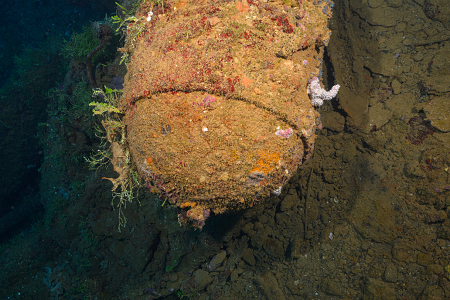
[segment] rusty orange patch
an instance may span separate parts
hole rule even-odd
[[[181,1],[177,4],[175,6],[176,8],[180,8],[182,6],[186,4],[187,0],[183,0]]]
[[[269,174],[270,171],[275,168],[278,163],[280,160],[280,150],[279,148],[277,152],[265,151],[260,151],[258,155],[259,157],[258,161],[255,166],[254,166],[250,172],[260,172],[265,174]]]
[[[253,79],[249,78],[244,75],[243,74],[241,80],[243,85],[247,88],[253,83]]]
[[[245,1],[243,2],[238,2],[236,6],[237,10],[240,12],[248,12],[249,10],[249,6],[247,2]]]
[[[208,20],[211,25],[212,26],[213,26],[219,23],[220,21],[220,19],[216,16],[209,18]]]
[[[187,203],[183,203],[179,206],[182,208],[188,207],[192,207],[192,208],[196,206],[198,204],[195,202],[185,202]]]

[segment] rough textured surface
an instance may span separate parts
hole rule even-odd
[[[399,11],[399,23],[394,27],[372,26],[359,17],[364,12],[351,10],[349,0],[336,1],[333,14],[335,45],[329,48],[336,79],[323,87],[328,89],[334,84],[341,83],[338,100],[326,101],[320,109],[324,129],[316,132],[314,158],[300,167],[278,199],[272,198],[250,209],[211,218],[201,232],[179,225],[173,209],[147,190],[140,190],[139,200],[129,204],[125,211],[129,223],[117,232],[117,210],[111,210],[111,184],[99,177],[114,177],[112,166],[100,173],[88,171],[86,164],[73,162],[79,150],[58,117],[49,118],[45,150],[45,165],[41,166],[41,197],[62,198],[54,221],[47,226],[32,227],[2,246],[0,281],[4,283],[0,288],[3,298],[42,299],[149,299],[203,299],[317,299],[450,299],[450,218],[450,135],[432,127],[422,106],[437,97],[448,96],[449,82],[444,53],[450,53],[450,41],[435,42],[447,35],[441,22],[432,22],[421,12],[424,0],[404,1]],[[372,56],[384,51],[395,59],[397,74],[370,74],[365,58]],[[370,119],[361,117],[362,127],[356,127],[358,108],[383,106],[378,112],[391,117],[388,123],[367,133],[363,132]],[[196,270],[209,271],[207,264],[223,251],[227,254],[222,264],[208,274],[213,280],[201,291],[192,275]],[[339,131],[332,130],[325,122],[329,114],[338,124]],[[194,295],[179,290],[189,279]],[[413,46],[416,38],[423,42],[423,46]],[[207,279],[206,273],[200,272],[198,279]],[[271,254],[278,256],[285,249],[284,257],[275,259]],[[396,79],[402,86],[396,95]],[[354,95],[359,98],[343,100]],[[77,181],[86,184],[77,187]]]
[[[426,16],[431,19],[434,20],[441,21],[445,26],[449,27],[450,25],[450,9],[448,5],[448,1],[444,0],[425,0],[424,3],[423,10]]]
[[[209,212],[220,213],[231,209],[248,207],[283,186],[313,149],[317,115],[306,92],[308,79],[318,75],[323,49],[330,34],[326,26],[328,9],[323,1],[319,6],[305,0],[302,5],[284,6],[257,1],[239,2],[217,1],[164,1],[164,15],[160,6],[153,9],[150,23],[143,17],[131,26],[145,28],[145,34],[124,48],[133,55],[128,67],[121,107],[126,113],[130,150],[142,176],[154,185],[162,196],[178,206],[192,208],[186,215],[201,227]],[[152,8],[142,5],[137,12],[146,17]],[[274,134],[287,131],[292,134]],[[180,221],[186,220],[182,215]]]
[[[450,132],[450,117],[449,119],[450,111],[450,98],[447,96],[440,96],[442,97],[437,97],[423,105],[423,108],[426,113],[427,118],[430,120],[432,125],[436,128],[444,132]]]
[[[200,269],[197,269],[192,275],[189,279],[184,282],[183,283],[181,289],[184,293],[189,294],[191,294],[203,289],[210,283],[213,279],[210,277],[208,272]]]
[[[278,284],[277,280],[273,274],[271,272],[267,270],[262,273],[257,279],[257,280],[264,292],[265,296],[269,299],[277,299],[282,300],[286,299],[286,298],[283,293]]]
[[[332,112],[322,115],[321,119],[323,123],[323,127],[327,129],[331,130],[335,132],[340,132],[344,130],[345,123],[345,119],[342,115],[337,112]]]

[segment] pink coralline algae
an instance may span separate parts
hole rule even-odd
[[[408,125],[410,126],[410,131],[411,132],[407,133],[406,138],[410,143],[414,145],[418,145],[422,144],[425,139],[426,139],[428,135],[433,135],[434,133],[434,128],[431,124],[429,120],[425,120],[423,117],[419,116],[415,116],[410,119],[407,124]]]
[[[193,105],[199,105],[205,107],[210,107],[212,102],[215,102],[216,100],[213,96],[209,95],[207,95],[201,103],[193,102]]]
[[[292,135],[293,131],[292,128],[290,128],[283,130],[279,130],[275,132],[276,135],[281,137],[288,138]]]
[[[307,87],[307,92],[310,96],[313,105],[317,106],[321,106],[322,105],[324,100],[330,100],[334,98],[337,94],[340,87],[340,85],[334,85],[330,91],[327,91],[320,87],[319,80],[317,77],[314,77],[309,83]]]
[[[185,214],[182,212],[178,217],[180,225],[186,221],[185,218],[187,217],[191,220],[193,221],[193,227],[197,228],[202,229],[205,224],[206,219],[210,217],[210,213],[209,209],[205,209],[200,206],[195,206],[197,207],[192,208]]]

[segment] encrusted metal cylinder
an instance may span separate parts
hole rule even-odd
[[[141,4],[138,11],[140,19],[129,26],[125,51],[131,55],[120,109],[126,112],[127,138],[131,153],[141,175],[150,185],[173,204],[186,209],[180,216],[180,221],[191,219],[200,228],[211,212],[218,214],[226,211],[250,207],[281,188],[313,150],[317,115],[306,92],[308,79],[318,75],[323,51],[330,33],[326,26],[329,12],[325,2],[316,5],[308,1],[292,1],[291,5],[283,5],[281,1],[216,1],[197,0],[193,1],[164,1],[164,7]]]

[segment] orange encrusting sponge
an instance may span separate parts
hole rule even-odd
[[[192,207],[192,208],[196,206],[198,204],[195,202],[185,202],[187,203],[183,203],[179,206],[182,208],[188,207]]]
[[[255,166],[252,168],[251,172],[259,172],[263,173],[267,175],[270,171],[276,167],[280,160],[280,150],[279,148],[277,152],[261,151],[259,153],[259,159]]]

